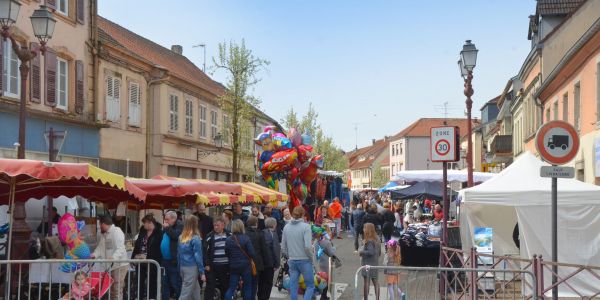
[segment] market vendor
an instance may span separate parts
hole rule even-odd
[[[434,207],[433,216],[435,221],[439,221],[443,220],[444,216],[444,213],[441,205],[440,204],[436,204]]]
[[[40,224],[37,228],[37,232],[45,236],[48,234],[47,222],[48,223],[47,219],[43,220],[42,220]],[[53,206],[51,215],[52,219],[52,224],[57,225],[59,220],[61,217],[58,213],[57,208]]]

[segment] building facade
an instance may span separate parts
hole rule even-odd
[[[56,131],[66,131],[66,136],[58,160],[66,162],[84,162],[97,164],[99,156],[99,129],[103,126],[95,122],[95,114],[93,86],[92,52],[87,43],[92,31],[91,17],[95,12],[95,0],[83,1],[68,0],[57,2],[46,1],[56,21],[53,37],[48,41],[45,55],[38,54],[30,63],[29,77],[26,86],[22,87],[19,69],[20,62],[13,51],[10,39],[0,39],[0,67],[2,74],[0,81],[0,157],[16,158],[19,127],[18,115],[21,93],[25,93],[27,102],[26,135],[25,143],[26,159],[48,160],[48,147],[44,134],[51,128]],[[17,22],[11,29],[11,34],[20,47],[28,47],[34,50],[39,49],[38,40],[34,35],[32,26],[29,18],[40,5],[39,1],[20,1],[21,7]]]
[[[384,169],[387,167],[382,164],[389,160],[389,145],[390,139],[386,136],[384,139],[376,140],[372,140],[372,145],[365,147],[346,153],[349,163],[349,168],[346,172],[346,178],[350,178],[351,184],[350,188],[354,190],[380,188],[380,186],[373,186],[373,177],[377,167]]]

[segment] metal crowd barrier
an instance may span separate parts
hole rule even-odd
[[[0,261],[0,291],[1,299],[47,299],[51,300],[62,299],[118,299],[116,295],[120,289],[121,295],[120,299],[161,299],[161,285],[162,271],[160,266],[155,260],[140,259],[118,260],[96,259],[79,260],[63,259],[52,259],[50,260],[20,260]],[[84,295],[72,296],[72,292],[78,293],[78,288],[73,289],[76,272],[81,272],[86,275],[86,283],[90,292]],[[152,275],[156,276],[155,287],[150,290],[153,279]],[[122,281],[117,278],[119,272],[124,273]],[[150,297],[155,288],[156,294]]]
[[[536,278],[532,272],[525,270],[499,269],[469,268],[448,268],[426,267],[399,267],[377,266],[362,266],[355,272],[354,291],[354,299],[357,300],[363,298],[363,292],[359,290],[359,280],[362,271],[375,270],[379,272],[378,280],[380,288],[387,292],[387,280],[382,271],[385,270],[395,271],[399,277],[399,281],[398,286],[403,293],[395,300],[416,300],[425,299],[429,300],[466,299],[538,299]],[[485,289],[489,288],[494,289],[494,286],[489,287],[487,286],[477,285],[477,289],[470,293],[462,293],[461,287],[458,281],[454,281],[454,285],[447,285],[443,291],[440,291],[439,280],[445,280],[448,274],[460,274],[476,274],[481,278],[489,277],[494,278],[501,274],[518,275],[529,278],[533,288],[525,293],[520,290],[510,294],[491,294],[485,293]],[[381,299],[390,299],[392,298],[380,296]]]

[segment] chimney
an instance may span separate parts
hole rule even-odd
[[[376,139],[372,139],[372,144],[374,145],[376,143]]]
[[[183,49],[181,45],[172,45],[171,47],[171,51],[172,51],[180,55],[182,55]]]

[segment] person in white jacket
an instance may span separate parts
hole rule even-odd
[[[125,237],[123,231],[118,227],[114,225],[111,216],[106,215],[101,218],[100,230],[101,228],[101,234],[97,246],[92,254],[92,258],[101,259],[126,260],[127,259],[127,254],[125,246]],[[128,263],[115,263],[110,266],[111,272],[111,276],[114,282],[110,289],[110,300],[123,300],[123,294],[124,282],[128,269]]]

